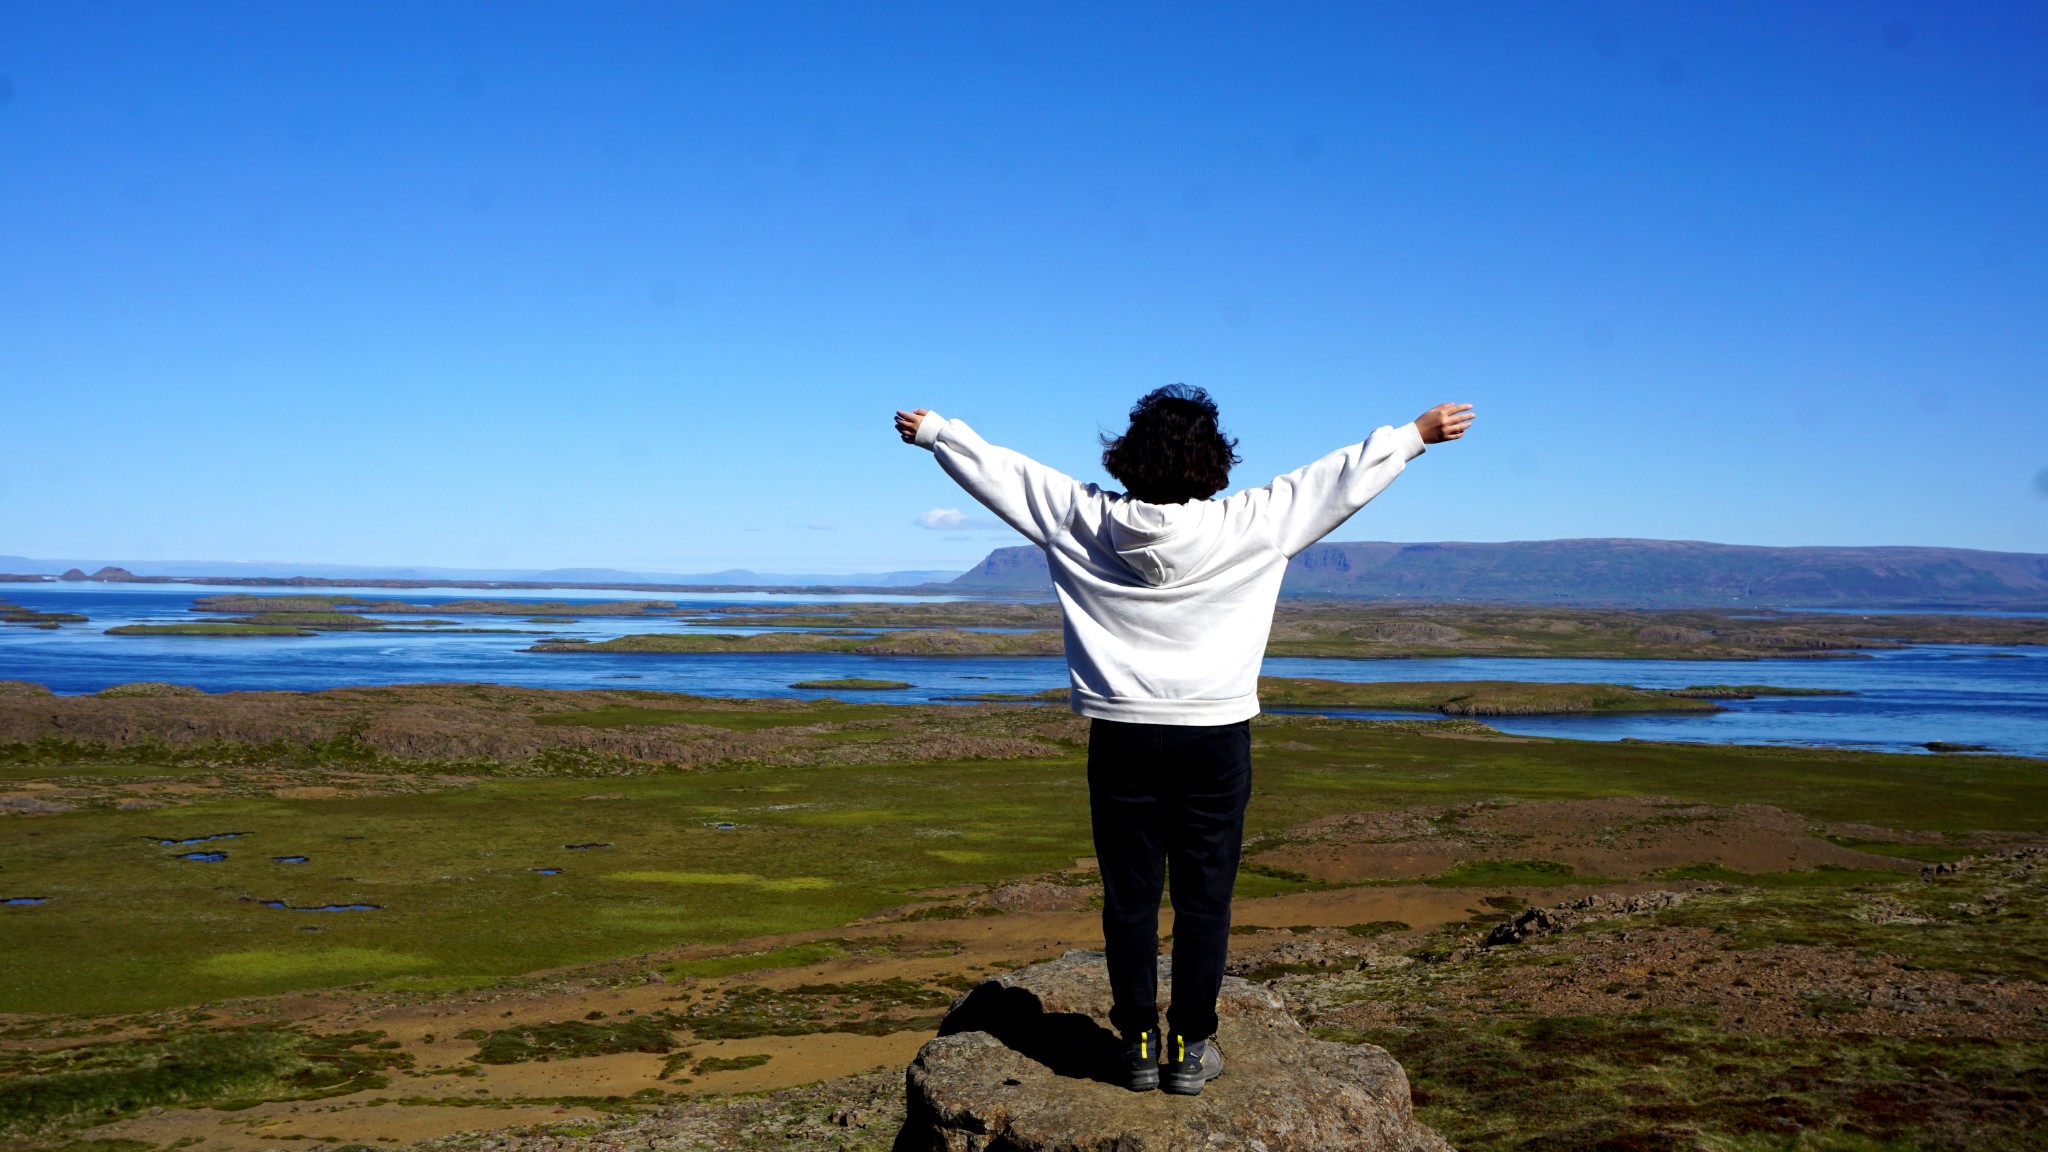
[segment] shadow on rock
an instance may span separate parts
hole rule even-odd
[[[975,987],[948,1012],[939,1029],[940,1037],[972,1032],[986,1033],[1005,1047],[1044,1067],[1056,1076],[1116,1084],[1121,1052],[1117,1034],[1086,1013],[1070,1011],[1048,1011],[1037,995],[1026,988],[990,980]]]
[[[1126,1090],[1115,1079],[1121,1049],[1107,1021],[1111,998],[1101,953],[1078,951],[987,980],[960,1000],[906,1072],[907,1118],[894,1143],[895,1152],[1074,1152],[1081,1149],[1174,1152],[1253,1150],[1300,1152],[1450,1152],[1440,1135],[1415,1121],[1407,1078],[1397,1062],[1380,1047],[1322,1042],[1309,1036],[1270,989],[1226,977],[1218,1004],[1217,1044],[1226,1057],[1225,1073],[1196,1098]]]

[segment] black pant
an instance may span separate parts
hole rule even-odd
[[[1174,913],[1170,1028],[1194,1040],[1209,1037],[1217,1027],[1215,1008],[1227,951],[1232,897],[1251,782],[1249,721],[1213,726],[1184,726],[1092,720],[1088,764],[1092,829],[1105,892],[1103,923],[1108,972],[1114,998],[1111,1022],[1125,1036],[1157,1027],[1158,910],[1169,865]]]

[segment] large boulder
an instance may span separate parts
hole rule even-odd
[[[1443,1138],[1413,1118],[1408,1080],[1398,1063],[1380,1047],[1325,1042],[1311,1038],[1270,990],[1237,978],[1225,978],[1218,1006],[1218,1045],[1226,1060],[1224,1073],[1197,1098],[1128,1091],[1115,1081],[1122,1048],[1108,1021],[1111,996],[1101,953],[1072,951],[1059,958],[989,979],[958,1001],[908,1070],[908,1117],[895,1146],[901,1152],[1450,1152]],[[1170,964],[1161,959],[1161,993],[1170,987]]]

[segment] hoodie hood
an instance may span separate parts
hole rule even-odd
[[[1108,534],[1114,551],[1125,567],[1147,584],[1158,588],[1186,579],[1199,568],[1217,542],[1200,528],[1213,502],[1204,500],[1177,504],[1153,504],[1125,498],[1107,509]]]

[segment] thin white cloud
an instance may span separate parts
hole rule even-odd
[[[1003,531],[1007,526],[993,519],[969,516],[954,508],[933,508],[919,515],[915,522],[921,527],[932,530],[957,532],[962,531]]]

